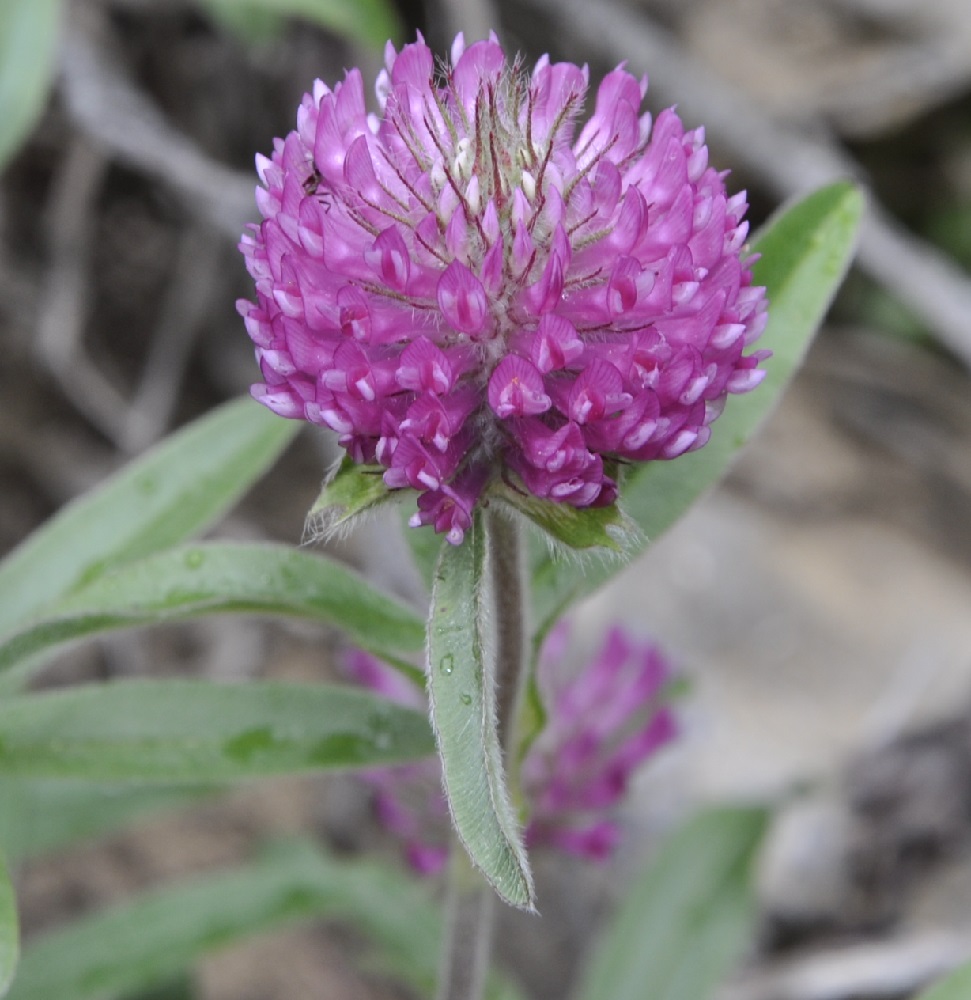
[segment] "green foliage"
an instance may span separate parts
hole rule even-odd
[[[250,4],[242,0],[198,0],[207,15],[222,29],[234,35],[245,44],[257,46],[278,39],[283,33],[286,26],[285,18],[276,12],[256,4]]]
[[[624,515],[618,506],[577,508],[568,504],[551,501],[518,491],[505,483],[497,483],[491,488],[490,497],[523,515],[554,545],[564,546],[573,550],[596,550],[605,555],[625,553],[636,541],[636,528]]]
[[[345,456],[329,475],[318,497],[308,515],[308,527],[312,535],[321,537],[326,540],[348,530],[369,512],[386,503],[399,499],[399,493],[388,489],[383,480],[383,468],[378,466],[362,466],[355,463],[349,456]]]
[[[180,620],[218,612],[256,612],[294,616],[341,628],[352,640],[414,675],[416,670],[400,659],[403,654],[423,647],[423,624],[416,614],[398,602],[370,587],[363,578],[335,561],[284,546],[214,542],[167,550],[120,566],[48,607],[43,614],[0,640],[0,673],[25,662],[29,668],[41,653],[49,653],[64,643],[115,629]]]
[[[402,26],[394,5],[386,0],[197,0],[215,19],[236,31],[244,37],[259,40],[267,30],[272,30],[274,18],[298,17],[354,41],[376,48],[389,39],[401,38]]]
[[[5,698],[0,708],[0,840],[16,857],[112,827],[147,809],[181,803],[223,781],[312,769],[369,766],[421,758],[438,744],[454,823],[471,859],[504,899],[522,908],[533,906],[532,879],[504,779],[495,712],[496,663],[489,618],[495,602],[487,560],[484,513],[478,512],[462,546],[446,545],[432,531],[408,532],[417,560],[433,590],[427,633],[432,730],[421,715],[357,689],[272,683],[224,685],[184,681],[121,682]],[[284,547],[222,543],[179,545],[217,519],[281,452],[298,427],[247,401],[229,404],[172,437],[54,518],[0,564],[0,671],[19,678],[57,646],[108,630],[230,611],[294,616],[341,628],[351,640],[420,679],[404,657],[427,641],[418,616],[333,560]],[[26,951],[13,1000],[103,1000],[174,981],[199,954],[298,916],[342,916],[370,935],[392,968],[417,990],[431,991],[440,918],[411,883],[377,868],[328,859],[304,847],[234,873],[155,893],[55,932]],[[495,503],[524,512],[547,535],[530,554],[538,641],[570,601],[593,591],[617,571],[616,562],[555,562],[548,545],[639,550],[664,531],[718,478],[767,413],[796,367],[851,258],[863,204],[857,189],[843,183],[817,192],[780,215],[759,238],[756,281],[767,285],[771,299],[766,382],[754,393],[731,400],[708,446],[673,463],[656,462],[628,470],[622,490],[624,516],[608,509],[576,517],[500,488]],[[673,836],[633,889],[599,948],[585,981],[581,1000],[705,1000],[747,940],[752,912],[749,867],[766,818],[755,809],[706,812]],[[323,491],[318,511],[333,531],[387,498],[381,477],[345,463]],[[0,984],[16,958],[16,923],[8,879],[0,872]],[[263,0],[261,10],[306,14],[313,1]],[[105,790],[106,782],[168,783],[171,788]],[[30,824],[52,816],[52,830],[30,844]],[[367,17],[366,8],[342,3],[343,17]]]
[[[921,993],[915,1000],[967,1000],[971,995],[971,962],[963,965],[942,979],[926,991]]]
[[[0,997],[5,996],[13,978],[19,955],[19,936],[18,921],[14,891],[6,869],[3,855],[0,853]]]
[[[428,629],[428,689],[433,727],[442,761],[445,788],[456,831],[472,860],[501,897],[517,907],[533,908],[533,888],[528,863],[505,786],[495,711],[495,651],[487,636],[490,614],[489,575],[486,569],[486,531],[483,513],[477,512],[461,546],[443,545],[434,580]]]
[[[189,973],[184,973],[176,977],[152,987],[146,991],[139,990],[137,994],[125,996],[122,1000],[199,1000],[199,994]]]
[[[755,238],[752,249],[763,255],[755,266],[754,283],[766,285],[769,299],[769,324],[759,344],[774,352],[765,364],[766,378],[754,392],[729,399],[724,413],[715,424],[709,444],[672,462],[657,461],[631,467],[622,484],[621,505],[642,533],[639,549],[654,541],[722,477],[741,448],[748,442],[778,400],[785,385],[797,369],[851,261],[864,206],[860,190],[848,183],[838,183],[817,191],[783,211]],[[621,568],[613,562],[576,567],[555,558],[547,549],[535,545],[533,557],[534,607],[540,634],[544,634],[569,603],[593,592]]]
[[[95,784],[73,780],[27,779],[0,775],[0,844],[11,865],[116,829],[135,819],[154,812],[185,806],[212,792],[210,786],[135,786],[127,784]]]
[[[206,783],[311,770],[384,765],[421,758],[435,751],[426,716],[360,689],[339,686],[256,682],[234,685],[182,680],[160,680],[76,686],[6,699],[0,707],[0,774],[25,777],[69,778],[96,781]]]
[[[28,136],[45,108],[52,81],[61,19],[61,0],[6,0],[0,7],[0,172],[6,166]]]
[[[631,886],[612,925],[597,946],[579,995],[582,1000],[707,1000],[750,941],[755,913],[751,866],[767,822],[764,809],[716,808],[700,813],[668,837],[647,869]]]
[[[0,635],[16,627],[51,603],[103,574],[107,570],[170,547],[205,529],[223,515],[278,457],[300,427],[296,422],[284,421],[247,398],[225,404],[176,433],[114,475],[103,484],[67,506],[0,562]]]
[[[26,950],[9,1000],[110,1000],[169,980],[204,954],[232,944],[249,935],[312,917],[339,918],[364,932],[376,946],[378,959],[418,990],[432,992],[440,924],[437,910],[414,881],[391,869],[346,859],[334,859],[300,843],[238,870],[147,893],[131,901],[77,921],[42,938]]]

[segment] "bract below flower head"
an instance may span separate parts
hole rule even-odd
[[[578,128],[588,84],[587,69],[542,57],[530,73],[507,59],[494,36],[466,47],[460,34],[446,66],[437,66],[422,38],[398,52],[389,44],[377,86],[378,114],[367,113],[362,75],[354,69],[332,89],[318,80],[297,111],[297,129],[276,143],[270,158],[259,156],[257,202],[264,220],[245,234],[240,245],[256,287],[256,301],[238,303],[264,376],[252,393],[275,413],[330,427],[356,462],[384,465],[387,487],[420,493],[414,524],[430,524],[459,544],[479,498],[498,475],[538,497],[579,507],[606,505],[617,499],[611,462],[669,459],[704,445],[728,394],[749,391],[762,379],[764,351],[745,352],[766,325],[764,288],[751,286],[744,193],[728,197],[723,175],[710,167],[702,129],[686,130],[672,109],[653,118],[640,110],[647,84],[618,67],[599,84],[592,116]]]

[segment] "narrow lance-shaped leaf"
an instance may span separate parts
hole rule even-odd
[[[288,923],[322,917],[341,920],[364,935],[379,966],[409,984],[418,995],[431,995],[435,983],[437,946],[441,935],[441,916],[421,886],[399,871],[373,863],[331,858],[311,845],[300,841],[279,846],[265,859],[233,871],[150,892],[46,935],[27,950],[10,1000],[103,1000],[128,995],[172,978],[207,953]],[[491,1000],[518,1000],[519,994],[507,984],[494,981],[488,995]]]
[[[101,785],[73,780],[28,779],[0,775],[0,845],[11,865],[113,831],[149,814],[188,806],[214,790],[209,786],[140,786],[112,784]]]
[[[19,930],[15,896],[2,853],[0,853],[0,997],[5,996],[13,978],[19,955]]]
[[[0,642],[0,673],[25,662],[29,668],[41,653],[49,653],[65,643],[115,629],[180,620],[218,612],[254,612],[301,617],[341,628],[354,642],[418,678],[421,673],[401,659],[404,654],[423,648],[424,634],[422,620],[406,606],[370,586],[360,575],[330,559],[284,546],[214,542],[173,549],[116,568],[48,608],[43,616],[29,623]]]
[[[204,529],[222,515],[281,453],[300,426],[295,422],[282,420],[248,399],[230,402],[174,434],[140,458],[130,463],[98,488],[72,502],[27,539],[0,564],[0,633],[13,628],[48,604],[102,574],[105,570],[176,544]]]
[[[203,7],[211,9],[218,15],[223,8],[243,6],[258,12],[267,12],[283,16],[298,16],[356,41],[377,48],[389,38],[398,38],[401,33],[401,26],[393,4],[383,0],[356,0],[352,3],[345,0],[198,0]]]
[[[642,876],[635,881],[620,904],[619,912],[596,947],[579,996],[582,1000],[708,1000],[750,940],[756,911],[752,883],[752,862],[766,825],[766,811],[755,808],[714,808],[700,813],[670,835]]]
[[[434,970],[427,967],[436,949],[439,932],[438,913],[416,885],[394,871],[352,861],[331,859],[308,847],[300,851],[292,850],[234,871],[155,891],[71,924],[38,940],[26,953],[9,1000],[101,1000],[121,997],[170,979],[205,954],[251,935],[300,920],[323,916],[343,919],[369,934],[383,953],[426,989]]]
[[[971,962],[963,965],[942,979],[933,986],[920,994],[916,1000],[967,1000],[971,995]]]
[[[496,717],[494,645],[487,634],[490,607],[484,517],[479,511],[461,546],[444,545],[433,583],[431,615],[428,626],[428,687],[432,721],[442,761],[445,787],[455,829],[474,864],[507,903],[524,908],[533,908],[533,888],[527,859],[505,786]]]
[[[118,682],[105,685],[86,685],[6,699],[0,707],[0,775],[82,779],[99,782],[129,780],[177,783],[205,783],[315,770],[384,765],[418,759],[435,751],[426,717],[365,691],[341,686],[258,682],[236,685],[167,680]]]
[[[61,0],[6,0],[0,7],[0,172],[4,168],[31,131],[44,109],[53,77],[54,61],[60,26]]]
[[[707,490],[723,476],[731,462],[779,399],[781,392],[798,367],[852,259],[864,204],[861,192],[850,183],[838,183],[815,192],[778,215],[754,241],[752,250],[762,255],[754,267],[754,284],[766,285],[769,302],[769,325],[758,343],[774,353],[763,365],[767,373],[763,383],[749,394],[730,397],[723,414],[713,426],[711,439],[703,448],[670,461],[656,461],[630,467],[622,484],[621,504],[643,533],[638,548],[656,540]],[[592,592],[622,568],[615,563],[585,565],[580,569],[554,557],[538,544],[533,549],[534,609],[541,636],[570,602]]]
[[[265,45],[280,39],[288,25],[283,15],[259,6],[246,4],[244,0],[200,0],[200,4],[211,19],[224,30],[234,35],[246,45]]]

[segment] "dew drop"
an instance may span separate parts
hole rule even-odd
[[[447,676],[451,675],[454,669],[454,654],[448,653],[439,661],[439,670],[443,675]]]
[[[375,747],[379,750],[387,750],[391,744],[391,739],[390,724],[386,715],[382,713],[371,715],[369,722],[370,734]]]
[[[460,700],[464,705],[468,706],[472,704],[472,695],[467,692],[463,692],[460,696]]]
[[[198,569],[203,565],[205,558],[204,553],[197,549],[192,549],[187,552],[185,556],[185,565],[191,569]]]

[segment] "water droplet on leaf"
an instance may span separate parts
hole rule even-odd
[[[454,669],[454,659],[453,654],[448,653],[439,661],[439,669],[442,674],[446,676],[451,675]]]
[[[375,713],[369,720],[371,734],[375,747],[380,750],[387,750],[391,744],[390,722],[386,715],[382,713]]]

